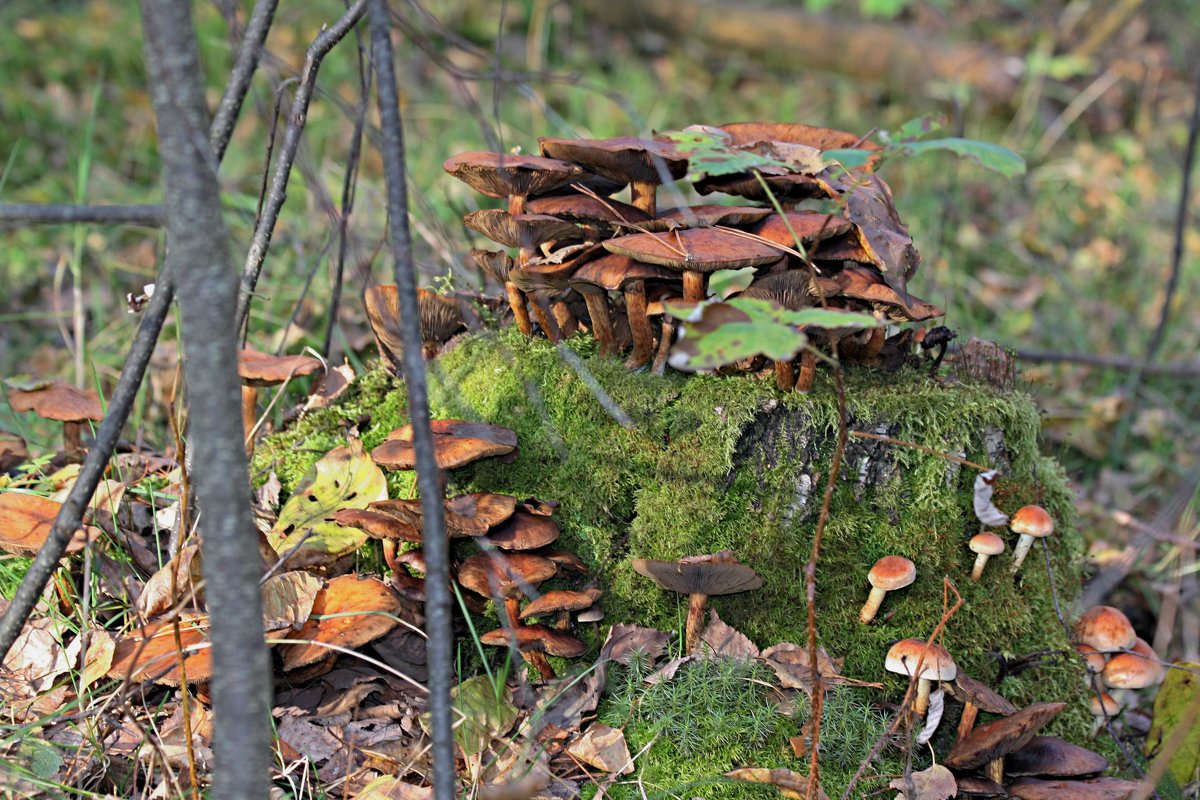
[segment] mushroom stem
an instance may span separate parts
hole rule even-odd
[[[976,581],[980,580],[985,567],[990,557],[987,553],[981,553],[977,555],[970,577],[972,581]]]
[[[1011,570],[1013,573],[1017,572],[1020,568],[1033,543],[1035,537],[1027,534],[1021,534],[1017,544],[1014,550],[1014,561]]]
[[[607,299],[602,291],[591,287],[580,287],[579,291],[583,294],[592,325],[593,333],[600,345],[599,354],[602,358],[613,355],[615,347],[615,339]]]
[[[920,717],[924,717],[928,710],[932,681],[924,678],[918,678],[917,694],[913,704],[913,711]]]
[[[505,291],[518,328],[522,334],[532,338],[533,330],[524,295],[518,287],[513,282],[505,282]]]
[[[568,338],[576,333],[578,329],[578,320],[565,300],[560,300],[552,303],[552,312],[556,322],[559,327],[560,333],[563,338]]]
[[[664,375],[667,362],[670,353],[670,349],[673,342],[677,323],[669,314],[664,313],[659,343],[650,374],[657,376]]]
[[[556,677],[556,673],[550,664],[546,655],[542,650],[531,650],[523,652],[523,656],[528,663],[536,668],[540,676],[544,680],[551,680]]]
[[[704,301],[706,297],[705,284],[705,275],[703,272],[688,270],[683,273],[683,298],[685,303],[698,303]]]
[[[790,360],[775,360],[774,367],[777,388],[782,391],[791,391],[795,384],[795,372],[792,364]]]
[[[816,355],[812,350],[805,348],[800,355],[800,368],[794,388],[796,392],[804,393],[808,392],[812,387],[815,378],[816,364]]]
[[[395,574],[401,570],[401,565],[396,561],[397,551],[397,545],[396,541],[389,539],[382,539],[382,553],[387,567]]]
[[[685,639],[686,655],[694,652],[699,643],[700,631],[707,599],[707,595],[700,593],[691,593],[689,597],[688,612],[685,625]]]
[[[255,386],[243,385],[241,392],[242,411],[245,443],[246,452],[248,456],[253,453],[254,445],[252,433],[257,420],[257,406],[258,390]]]
[[[82,439],[82,422],[65,421],[63,427],[64,449],[68,455],[77,455],[83,452]]]
[[[524,214],[526,210],[527,195],[509,195],[508,200],[508,213],[513,216]]]
[[[631,205],[643,210],[653,218],[657,213],[656,204],[656,196],[657,184],[653,182],[635,182],[630,183]]]
[[[860,612],[859,618],[860,622],[867,623],[871,621],[875,616],[887,592],[887,591],[873,586],[869,595]],[[928,694],[928,687],[926,687],[926,697]]]
[[[956,742],[961,742],[970,734],[973,729],[979,710],[977,706],[969,702],[965,702],[963,710],[957,730]]]
[[[645,366],[650,360],[655,348],[654,338],[647,316],[647,306],[646,289],[644,279],[628,282],[624,291],[628,321],[633,342],[633,350],[626,362],[626,367],[630,369],[638,369]]]
[[[1003,784],[1004,766],[1004,761],[1002,757],[989,762],[984,769],[985,776],[999,784]]]
[[[559,611],[555,625],[555,628],[562,631],[569,631],[571,622],[570,617],[570,611]]]
[[[556,343],[562,340],[561,331],[545,297],[541,292],[534,292],[531,296],[534,315],[548,338]]]
[[[504,627],[512,628],[516,628],[524,624],[520,618],[519,597],[515,596],[505,597],[503,603],[506,619],[502,620]]]

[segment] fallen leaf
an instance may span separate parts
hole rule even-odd
[[[92,629],[89,633],[89,640],[79,687],[80,692],[107,674],[111,668],[115,652],[115,642],[111,634],[102,629]]]
[[[945,692],[939,689],[930,694],[924,727],[918,735],[917,744],[924,744],[930,740],[937,731],[944,713],[945,703]]]
[[[895,789],[900,793],[897,797],[906,800],[947,800],[957,794],[958,788],[953,774],[941,764],[935,764],[927,769],[912,773],[906,777],[895,778],[889,783],[889,787]],[[911,794],[908,787],[909,780],[911,780]]]
[[[978,475],[975,480],[973,494],[973,504],[976,517],[984,526],[1001,527],[1008,525],[1009,517],[998,509],[992,502],[995,481],[998,473],[995,469]]]
[[[466,679],[451,690],[453,707],[462,715],[455,723],[454,734],[455,740],[468,756],[476,754],[487,748],[494,739],[504,736],[514,725],[520,713],[513,703],[511,690],[506,686],[497,687],[487,675]],[[429,733],[430,716],[423,713],[418,719],[423,730]]]
[[[0,549],[13,554],[30,557],[36,556],[44,544],[62,504],[52,499],[22,492],[9,491],[0,494]],[[79,553],[88,543],[101,535],[100,529],[85,525],[81,530],[76,531],[66,549],[67,554]]]
[[[1180,669],[1170,669],[1155,698],[1153,721],[1145,745],[1145,752],[1148,757],[1155,757],[1164,745],[1183,726],[1187,726],[1186,731],[1178,734],[1184,738],[1178,748],[1170,758],[1169,771],[1180,787],[1196,781],[1200,772],[1200,717],[1189,711],[1200,705],[1200,676],[1195,671],[1200,663],[1179,663]]]
[[[776,674],[783,688],[800,689],[811,695],[815,678],[807,648],[788,642],[783,642],[762,651],[761,658]],[[850,684],[883,688],[880,684],[871,684],[845,678],[840,675],[841,662],[831,658],[822,646],[818,646],[816,655],[817,659],[817,670],[824,685]]]
[[[681,667],[695,659],[697,657],[690,655],[673,659],[669,661],[657,670],[644,678],[645,683],[653,685],[667,682],[673,679]]]
[[[300,717],[286,717],[278,721],[276,728],[279,738],[304,757],[318,765],[337,754],[343,745],[339,738],[317,719]]]
[[[348,508],[363,509],[372,502],[387,498],[387,486],[383,471],[364,453],[361,441],[351,440],[349,445],[332,450],[319,460],[304,477],[280,512],[279,517],[268,538],[269,543],[281,556],[296,547],[285,564],[291,569],[327,565],[360,547],[368,539],[364,532],[340,525],[330,519],[335,511]]]
[[[605,772],[623,774],[628,774],[634,772],[634,765],[622,730],[600,723],[594,723],[565,749],[568,753],[586,763]]]
[[[800,773],[784,768],[771,769],[754,767],[738,768],[728,772],[724,776],[737,780],[756,783],[769,784],[775,786],[783,797],[804,800],[807,793],[808,777]],[[821,800],[828,800],[826,794],[818,786],[817,797]]]
[[[700,637],[702,654],[707,655],[727,657],[740,661],[755,659],[759,656],[759,650],[748,637],[721,620],[715,609],[710,611],[710,620]]]
[[[317,594],[322,589],[322,580],[311,573],[300,571],[294,571],[275,575],[263,583],[261,588],[265,629],[275,631],[287,628],[300,629],[311,616],[313,604]]]
[[[406,783],[395,777],[389,776],[382,776],[370,782],[355,796],[356,800],[430,800],[433,796],[432,787],[422,786]]]
[[[633,625],[618,623],[611,627],[601,651],[601,657],[613,660],[628,666],[634,657],[645,658],[645,663],[652,664],[665,652],[669,638],[667,634],[659,630]]]
[[[211,650],[209,646],[209,623],[207,614],[197,614],[178,621],[180,645],[183,653],[182,665],[175,641],[174,625],[170,619],[153,621],[116,641],[109,676],[121,679],[127,678],[136,683],[148,680],[175,686],[179,685],[185,672],[187,683],[209,680],[212,670]]]
[[[164,613],[182,600],[188,599],[198,605],[204,602],[201,559],[198,545],[186,545],[170,560],[147,580],[134,606],[143,618],[154,618]]]

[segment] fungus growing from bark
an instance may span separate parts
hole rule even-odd
[[[913,711],[922,718],[928,709],[930,692],[933,683],[953,680],[957,674],[957,666],[950,654],[941,646],[918,639],[904,639],[897,642],[889,649],[885,661],[885,667],[888,671],[911,678],[915,675],[918,681],[916,697],[913,702]]]
[[[1020,535],[1018,542],[1014,550],[1014,560],[1012,569],[1014,573],[1019,570],[1035,538],[1043,538],[1053,533],[1054,529],[1054,522],[1046,510],[1036,505],[1029,505],[1021,508],[1014,514],[1010,523],[1010,529]]]
[[[906,587],[912,584],[916,576],[916,568],[912,561],[906,558],[892,555],[883,557],[876,562],[868,573],[868,581],[872,587],[871,591],[859,614],[860,622],[867,623],[874,618],[887,592]]]
[[[1005,548],[1004,540],[994,533],[987,531],[974,535],[968,544],[969,549],[977,555],[971,574],[971,580],[976,581],[980,580],[986,564],[991,557],[1001,554]]]
[[[752,568],[737,561],[732,552],[725,551],[716,554],[686,558],[673,562],[638,559],[632,561],[634,571],[654,581],[661,589],[689,595],[689,604],[685,627],[685,648],[687,653],[693,652],[698,643],[705,606],[709,596],[732,594],[760,588],[762,580]]]
[[[90,390],[82,390],[61,382],[50,382],[31,389],[8,389],[8,401],[14,412],[31,411],[44,419],[63,422],[64,449],[68,455],[79,456],[84,449],[82,445],[82,433],[84,422],[103,420],[104,411],[97,392]]]

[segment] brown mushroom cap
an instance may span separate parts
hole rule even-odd
[[[969,549],[973,552],[977,554],[993,556],[1001,554],[1005,548],[1005,543],[1003,539],[993,532],[986,531],[975,535],[971,539],[968,544]]]
[[[1010,715],[1017,710],[1012,703],[982,682],[975,679],[960,670],[950,685],[952,694],[964,703],[968,702],[980,709],[989,713],[1004,715]]]
[[[1006,717],[991,721],[977,727],[962,740],[955,744],[943,760],[944,765],[953,769],[972,769],[1002,758],[1009,753],[1024,747],[1048,722],[1066,708],[1066,702],[1042,702],[1021,709]]]
[[[1096,717],[1112,717],[1117,715],[1123,707],[1122,703],[1114,698],[1106,692],[1101,691],[1098,697],[1094,692],[1090,698],[1089,707],[1092,715]]]
[[[516,450],[517,440],[514,432],[501,426],[462,420],[432,420],[435,455],[439,469],[453,469],[483,458],[508,455]],[[412,425],[405,425],[392,432],[383,443],[372,450],[371,457],[378,465],[390,469],[413,469],[415,465],[415,453],[412,442]]]
[[[383,540],[404,541],[418,543],[423,542],[423,535],[419,525],[378,509],[358,509],[347,508],[336,511],[330,518],[339,525],[355,528],[364,532],[370,537]]]
[[[882,149],[879,145],[851,132],[799,123],[755,122],[738,122],[721,125],[717,127],[731,136],[733,145],[747,145],[762,141],[774,141],[807,145],[820,150],[854,148],[875,151]]]
[[[529,201],[526,206],[528,213],[555,216],[572,222],[588,224],[630,225],[634,223],[641,224],[651,220],[650,215],[636,207],[619,201],[575,193],[541,197]]]
[[[550,241],[578,241],[584,239],[584,230],[572,223],[546,214],[519,214],[514,216],[500,209],[487,209],[472,212],[464,216],[463,222],[466,227],[479,233],[491,240],[509,247],[531,249]]]
[[[1112,778],[1098,778],[1082,781],[1058,780],[1051,781],[1025,777],[1012,782],[1007,788],[1011,797],[1027,800],[1125,800],[1139,786],[1139,782]]]
[[[542,154],[582,165],[602,176],[623,182],[661,183],[681,178],[686,174],[688,162],[671,143],[632,137],[618,137],[606,139],[584,139],[540,138],[539,143]]]
[[[277,356],[250,349],[241,349],[238,355],[238,371],[243,383],[253,386],[268,386],[282,383],[290,378],[306,376],[323,369],[323,363],[318,359],[303,355]]]
[[[8,389],[9,404],[15,412],[24,412],[31,411],[45,419],[66,422],[98,421],[103,419],[104,413],[103,407],[96,392],[92,390],[85,391],[61,382],[50,382],[30,390]]]
[[[541,625],[525,625],[517,628],[502,628],[491,631],[481,636],[480,641],[484,644],[494,646],[507,646],[515,642],[520,651],[543,651],[550,655],[566,658],[576,658],[587,652],[587,645],[569,634]]]
[[[910,294],[906,299],[887,284],[879,270],[870,266],[852,266],[843,269],[831,278],[820,279],[819,283],[827,296],[845,297],[869,304],[873,309],[885,314],[894,321],[922,321],[944,315],[944,310]]]
[[[522,620],[556,613],[564,611],[580,611],[591,607],[599,598],[601,594],[600,590],[596,588],[587,588],[579,591],[565,590],[556,590],[545,593],[533,600],[522,609],[519,616]]]
[[[1107,759],[1095,752],[1053,736],[1036,736],[1024,747],[1007,755],[1005,759],[1005,774],[1015,777],[1026,776],[1076,777],[1100,773],[1108,768]]]
[[[493,251],[475,248],[471,250],[470,254],[473,260],[488,277],[497,282],[502,283],[506,282],[510,271],[514,268],[515,262],[511,255],[503,251]]]
[[[640,574],[653,580],[660,588],[679,593],[713,596],[744,592],[759,588],[763,581],[751,567],[735,561],[682,561],[671,562],[642,559],[633,559],[632,568]]]
[[[708,227],[718,225],[739,228],[758,223],[772,214],[772,209],[755,206],[733,206],[704,204],[693,206],[687,206],[660,211],[655,220],[661,229]]]
[[[571,277],[571,282],[588,283],[609,291],[620,291],[627,283],[640,280],[678,280],[679,276],[677,272],[658,266],[637,261],[629,257],[613,253],[607,253],[581,266]]]
[[[552,561],[561,570],[571,570],[580,574],[588,574],[589,570],[586,565],[578,555],[569,551],[548,547],[538,548],[534,554]]]
[[[557,568],[553,561],[532,554],[519,552],[508,553],[486,552],[473,555],[464,560],[458,569],[457,578],[459,583],[466,588],[485,597],[515,597],[538,585],[556,574]]]
[[[923,680],[934,681],[948,681],[954,679],[957,674],[957,666],[948,651],[934,643],[927,644],[924,640],[912,638],[898,641],[889,649],[885,661],[885,667],[888,671],[908,677],[912,677],[919,661],[921,666],[917,677]]]
[[[1120,653],[1111,657],[1103,669],[1102,673],[1105,684],[1112,688],[1127,689],[1139,689],[1156,685],[1161,682],[1164,676],[1164,670],[1158,660],[1157,655],[1146,641],[1138,637],[1129,652]]]
[[[916,568],[912,561],[900,556],[889,555],[879,559],[868,572],[868,581],[873,587],[887,591],[903,588],[912,584],[916,576]]]
[[[815,175],[792,173],[777,175],[758,175],[743,173],[715,176],[705,176],[696,182],[695,187],[699,194],[704,195],[716,192],[738,196],[755,202],[769,202],[772,197],[780,203],[791,204],[814,198],[833,199],[840,195],[842,188],[829,169]]]
[[[498,524],[483,537],[483,541],[493,546],[506,550],[531,550],[546,546],[557,540],[560,534],[559,526],[549,516],[531,513],[523,510],[517,510],[506,520]]]
[[[787,247],[795,247],[795,238],[792,234],[792,230],[804,245],[831,238],[850,230],[852,223],[843,217],[825,214],[819,212],[803,210],[799,211],[788,211],[783,215],[773,214],[749,229],[752,233]]]
[[[450,497],[445,502],[445,527],[451,537],[470,537],[481,536],[494,526],[502,523],[511,517],[517,505],[516,498],[506,495],[481,492]],[[389,499],[372,502],[365,511],[369,514],[381,515],[395,521],[398,526],[410,527],[420,532],[423,526],[423,511],[420,499]],[[357,517],[347,515],[346,519],[355,521],[345,523],[361,528],[357,521],[372,522],[373,518],[364,515]],[[379,530],[389,530],[385,525]]]
[[[1054,530],[1054,524],[1053,520],[1045,509],[1037,505],[1028,505],[1019,509],[1013,516],[1010,522],[1010,528],[1013,532],[1038,538],[1050,535]]]
[[[1002,785],[988,778],[972,775],[955,775],[957,785],[958,797],[1008,797],[1007,793]]]
[[[1127,617],[1119,610],[1110,606],[1097,606],[1085,612],[1080,618],[1075,628],[1075,637],[1078,642],[1089,645],[1102,652],[1108,652],[1130,648],[1136,643],[1137,636]]]
[[[587,173],[578,165],[546,157],[489,152],[465,152],[454,156],[444,162],[443,169],[485,195],[500,198],[537,195],[560,188],[583,178]]]
[[[1102,672],[1106,663],[1106,656],[1090,645],[1079,643],[1074,646],[1076,651],[1083,657],[1085,667],[1089,673],[1098,674]]]
[[[775,247],[721,230],[710,228],[694,228],[674,231],[666,234],[634,234],[607,240],[603,244],[607,250],[647,263],[659,265],[680,271],[706,272],[764,265],[776,262],[781,258],[781,253]]]

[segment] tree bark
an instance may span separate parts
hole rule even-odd
[[[236,370],[238,341],[234,321],[238,284],[228,249],[228,234],[221,214],[216,159],[208,141],[208,115],[190,3],[142,0],[142,13],[151,95],[157,119],[165,180],[169,243],[176,261],[188,265],[175,276],[181,310],[194,468],[192,476],[198,501],[208,605],[212,626],[215,775],[212,796],[237,800],[268,797],[270,757],[270,662],[263,635],[259,582],[261,562],[253,532],[246,458],[242,444],[240,385]]]

